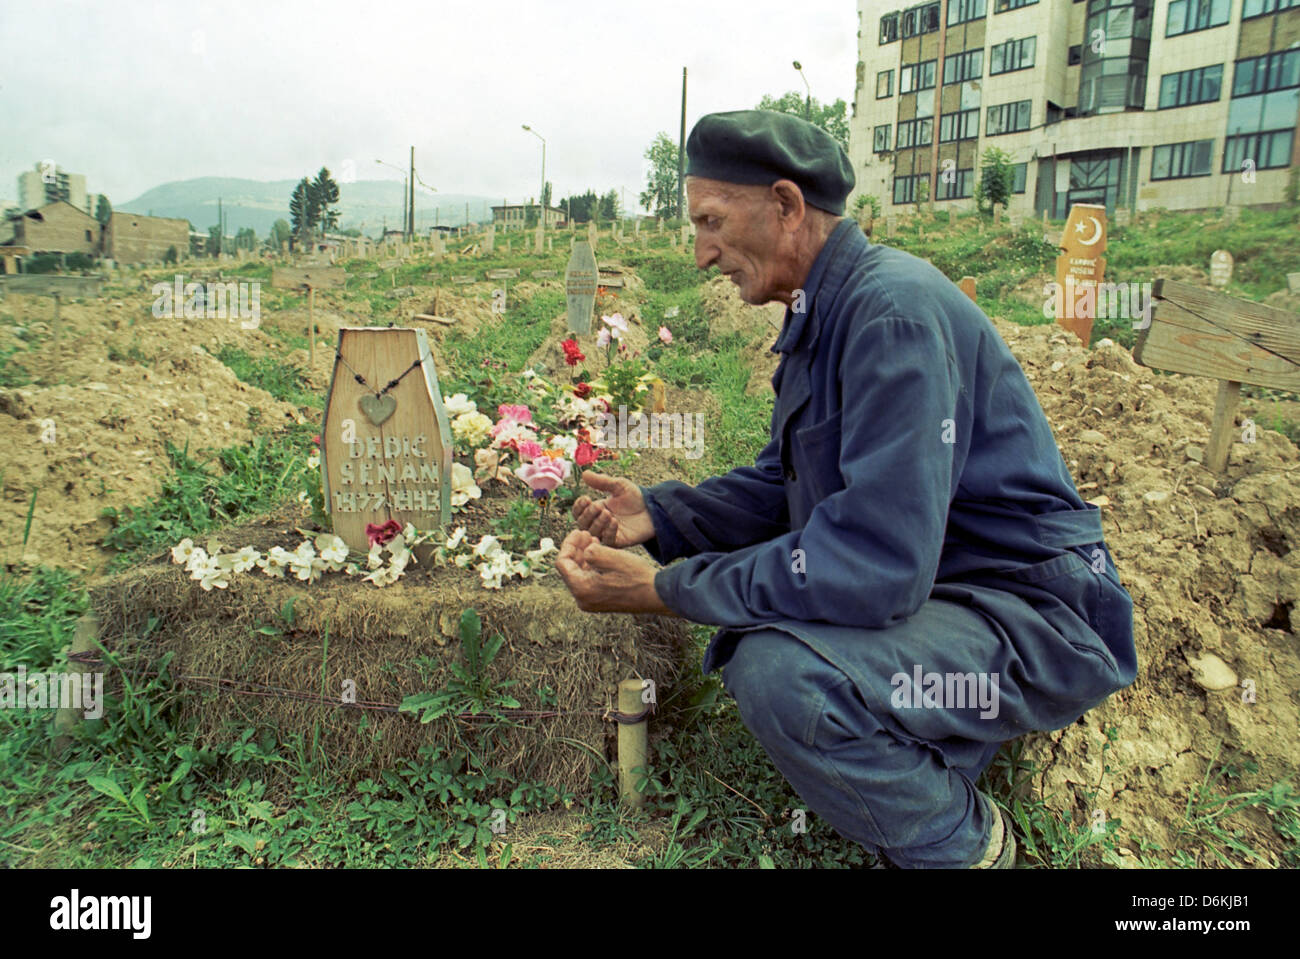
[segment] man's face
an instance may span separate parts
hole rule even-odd
[[[687,181],[690,219],[696,225],[695,254],[697,265],[702,270],[714,265],[737,286],[740,299],[757,306],[777,298],[787,302],[790,288],[789,238],[782,231],[779,204],[765,188],[741,186],[692,176]]]

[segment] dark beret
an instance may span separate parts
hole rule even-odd
[[[844,214],[846,198],[856,183],[851,164],[840,144],[826,131],[797,116],[767,110],[745,110],[704,115],[694,126],[686,144],[687,174],[736,184],[769,185],[781,179],[789,179],[801,187],[806,203],[837,215]]]

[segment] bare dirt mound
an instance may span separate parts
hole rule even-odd
[[[0,327],[0,348],[16,345],[19,336],[37,339],[36,348],[15,354],[36,378],[35,384],[0,390],[0,448],[7,450],[0,496],[0,560],[94,570],[113,554],[97,544],[110,527],[101,510],[141,504],[159,492],[159,478],[170,470],[167,442],[197,457],[200,450],[251,442],[256,435],[299,420],[298,410],[237,379],[212,353],[224,344],[267,351],[266,334],[223,319],[160,319],[153,317],[143,296],[63,305],[61,312],[62,329],[57,354],[49,336],[53,305],[50,300],[13,296],[4,306],[18,326]],[[21,550],[23,530],[33,491],[37,495],[27,547]]]
[[[701,304],[710,324],[710,334],[715,337],[738,334],[747,339],[745,354],[753,373],[747,388],[747,393],[754,394],[770,391],[772,377],[779,362],[779,356],[769,351],[782,327],[785,309],[780,303],[772,303],[756,307],[741,300],[733,283],[725,277],[718,276],[711,279],[701,290]]]
[[[1105,533],[1122,581],[1134,600],[1134,627],[1140,666],[1137,682],[1063,731],[1029,738],[1026,756],[1043,768],[1034,784],[1048,805],[1077,823],[1119,819],[1118,840],[1125,852],[1177,848],[1191,788],[1205,780],[1212,763],[1256,764],[1257,772],[1242,772],[1233,790],[1267,789],[1279,782],[1295,782],[1300,743],[1300,644],[1291,619],[1300,588],[1300,450],[1281,434],[1239,421],[1227,471],[1219,477],[1202,466],[1217,384],[1207,379],[1159,374],[1135,363],[1128,351],[1105,339],[1088,351],[1056,326],[1026,327],[995,323],[1032,382],[1082,494],[1102,505]],[[1283,865],[1283,843],[1263,813],[1246,809],[1235,820],[1246,844]],[[1107,728],[1117,733],[1108,747]]]

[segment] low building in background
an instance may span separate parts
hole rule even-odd
[[[0,229],[0,245],[26,248],[35,254],[52,253],[99,255],[101,247],[101,226],[96,219],[67,201],[58,200],[8,217]]]
[[[185,257],[191,248],[189,222],[184,219],[164,218],[114,211],[104,232],[103,255],[119,263],[132,264],[162,262],[170,248],[174,248],[178,257]]]

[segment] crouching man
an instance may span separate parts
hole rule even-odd
[[[573,508],[579,528],[566,538],[556,565],[581,609],[596,612],[655,612],[720,626],[705,654],[704,672],[719,669],[745,723],[808,807],[842,834],[901,867],[1010,867],[1016,854],[1008,816],[973,784],[1003,743],[1030,731],[1060,729],[1136,678],[1131,605],[1104,541],[1099,510],[1082,502],[1027,378],[987,317],[932,265],[899,250],[871,244],[843,211],[854,182],[848,158],[831,136],[795,116],[744,110],[702,117],[688,138],[688,194],[698,267],[718,266],[748,303],[784,302],[770,441],[753,464],[691,486],[673,480],[648,487],[589,472],[583,479],[604,498],[579,497]],[[662,568],[621,550],[643,543]]]

